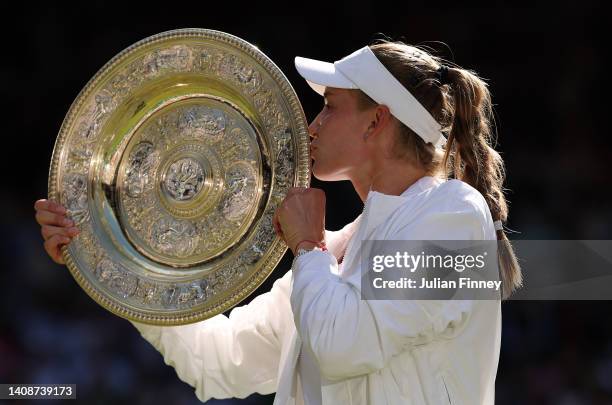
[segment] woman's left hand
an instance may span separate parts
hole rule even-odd
[[[317,242],[324,242],[325,230],[325,204],[326,200],[324,191],[316,188],[297,188],[295,187],[290,189],[287,195],[275,212],[273,222],[275,231],[286,243],[295,255],[298,243],[304,240],[309,240]]]

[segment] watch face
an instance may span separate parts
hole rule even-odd
[[[120,317],[151,324],[172,325],[196,322],[226,311],[247,297],[268,277],[286,251],[286,245],[276,236],[272,223],[272,215],[291,187],[308,187],[310,180],[307,122],[296,94],[282,72],[261,51],[244,40],[222,32],[202,29],[188,29],[165,32],[142,40],[115,56],[85,86],[67,113],[56,142],[49,175],[49,197],[61,202],[82,232],[62,251],[68,267],[80,286],[97,302]]]

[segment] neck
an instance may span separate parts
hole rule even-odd
[[[421,169],[417,169],[413,166],[404,162],[403,164],[390,164],[381,170],[376,170],[374,175],[369,174],[365,174],[361,177],[357,176],[351,179],[353,185],[361,200],[365,202],[370,189],[379,193],[396,196],[401,194],[418,180],[426,175],[425,171]]]

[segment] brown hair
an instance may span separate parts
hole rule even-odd
[[[479,191],[485,198],[494,220],[506,221],[508,216],[508,206],[504,193],[503,185],[505,174],[503,158],[491,147],[494,119],[491,98],[487,85],[476,73],[446,62],[422,49],[399,42],[380,41],[369,46],[380,61],[430,113],[438,122],[447,137],[445,151],[436,150],[432,143],[427,143],[409,128],[398,120],[394,120],[398,126],[396,144],[393,150],[396,158],[404,158],[424,169],[430,175],[456,178],[465,182]],[[512,292],[522,284],[522,274],[511,244],[503,230],[497,230],[499,264],[502,283],[502,299],[508,298]],[[364,109],[377,104],[362,91],[357,90],[359,107]],[[440,83],[438,70],[443,63],[448,67],[445,83]]]

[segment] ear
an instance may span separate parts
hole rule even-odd
[[[375,136],[379,134],[384,130],[391,120],[391,114],[389,109],[386,105],[382,105],[378,104],[373,110],[370,116],[370,120],[369,125],[367,131],[368,136]]]

